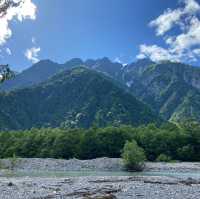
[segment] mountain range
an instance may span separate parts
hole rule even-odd
[[[16,96],[31,98],[33,92],[35,93],[31,101],[40,107],[50,106],[51,102],[47,100],[51,99],[54,103],[55,98],[63,98],[56,100],[64,102],[59,107],[45,116],[45,118],[52,117],[57,114],[56,110],[66,111],[58,116],[58,120],[54,118],[48,119],[40,118],[37,116],[39,121],[26,121],[28,125],[16,124],[12,124],[14,128],[28,128],[35,124],[34,126],[56,126],[61,125],[81,127],[88,127],[96,123],[101,126],[117,123],[131,124],[134,125],[143,124],[154,121],[159,121],[160,117],[164,120],[168,120],[174,122],[180,122],[189,119],[200,121],[200,68],[180,63],[176,63],[168,61],[164,61],[160,63],[155,63],[146,58],[133,63],[125,65],[113,62],[106,58],[94,60],[91,59],[84,61],[78,58],[74,58],[63,64],[55,63],[49,60],[43,60],[35,64],[31,67],[19,74],[13,79],[2,84],[0,90],[2,91],[1,98],[10,103],[19,103]],[[80,80],[77,84],[71,84],[73,73],[78,70]],[[121,108],[114,101],[119,101],[126,113],[125,120],[120,114]],[[2,123],[6,123],[6,116],[10,114],[1,110],[2,114],[0,115]],[[85,105],[81,100],[77,101],[75,100],[82,90],[86,91],[79,97],[85,99]],[[59,91],[60,85],[70,86],[68,90],[63,89],[61,93],[55,93]],[[115,109],[112,119],[108,120],[106,114]],[[146,115],[141,115],[143,106],[145,114],[153,116],[152,120]],[[118,95],[113,96],[113,89],[119,89]],[[89,107],[93,107],[92,115],[82,117],[91,111]],[[91,85],[86,83],[91,77],[97,81],[92,81]],[[104,91],[105,84],[109,82],[109,90]],[[76,122],[76,117],[80,114],[81,119]],[[135,110],[136,104],[140,107],[138,112]],[[131,101],[134,101],[132,109],[126,107],[131,106]],[[32,107],[31,102],[22,102]],[[23,113],[18,115],[22,118],[27,114]],[[124,93],[130,97],[128,99],[123,97]],[[43,92],[48,95],[41,97]],[[102,101],[97,103],[97,99],[102,99]],[[156,119],[154,112],[159,116]],[[10,124],[4,127],[6,128],[10,127]],[[84,109],[86,103],[88,108]],[[71,106],[67,109],[61,108]],[[104,95],[108,92],[111,95]],[[47,90],[52,90],[47,94]],[[77,102],[72,105],[72,101]],[[95,84],[101,82],[98,86]],[[110,101],[105,103],[106,99]],[[82,119],[87,117],[91,119]],[[75,94],[71,91],[78,92]],[[70,95],[73,99],[71,102]],[[18,111],[23,110],[21,107]],[[77,89],[81,86],[81,90]],[[84,79],[85,75],[88,78]],[[41,101],[36,100],[41,98]]]
[[[33,127],[55,127],[88,128],[94,125],[102,127],[103,126],[114,125],[118,126],[121,124],[133,125],[137,126],[142,124],[146,124],[150,122],[158,123],[162,121],[148,106],[138,100],[131,94],[119,86],[115,81],[99,72],[83,67],[77,67],[59,73],[46,81],[38,85],[27,88],[20,89],[5,93],[0,93],[0,125],[2,130],[8,130],[29,129]]]

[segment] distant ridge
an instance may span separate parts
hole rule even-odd
[[[6,82],[0,86],[0,90],[3,91],[9,91],[28,87],[39,84],[40,83],[45,81],[56,74],[62,71],[74,68],[75,67],[84,66],[102,72],[104,72],[111,77],[120,78],[120,73],[122,66],[121,64],[117,63],[112,63],[109,59],[105,57],[105,58],[94,60],[91,59],[84,62],[80,59],[78,58],[74,58],[70,60],[63,64],[59,64],[51,61],[52,60],[42,60],[35,64],[29,68],[23,71],[15,77],[16,78]]]

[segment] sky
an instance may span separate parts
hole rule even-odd
[[[16,8],[11,8],[6,15],[0,18],[0,63],[9,64],[13,70],[20,71],[25,69],[42,59],[49,59],[59,63],[63,63],[72,58],[78,57],[83,59],[108,57],[112,60],[123,64],[147,57],[155,61],[169,60],[173,61],[189,63],[195,65],[200,65],[200,0],[25,0]]]

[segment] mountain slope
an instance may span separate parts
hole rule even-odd
[[[95,60],[90,59],[90,60],[83,61],[80,59],[76,58],[66,62],[65,64],[57,64],[47,60],[41,61],[35,65],[18,75],[17,75],[15,79],[5,82],[0,88],[0,90],[6,91],[32,86],[47,80],[61,71],[68,70],[76,67],[83,66],[102,73],[116,80],[121,86],[125,90],[129,89],[132,93],[135,96],[140,100],[149,105],[153,110],[159,114],[165,119],[175,121],[179,121],[183,119],[190,119],[192,118],[200,121],[200,110],[199,105],[195,100],[199,100],[200,86],[200,68],[178,63],[173,63],[169,61],[157,64],[147,59],[138,60],[137,62],[129,64],[125,66],[121,64],[111,62],[108,58],[104,58]]]
[[[122,124],[130,124],[134,125],[145,124],[151,122],[157,122],[161,120],[158,117],[154,115],[150,109],[131,95],[114,84],[112,80],[102,74],[96,72],[79,66],[78,68],[65,71],[58,74],[46,82],[34,87],[14,91],[7,93],[2,93],[0,96],[0,119],[1,129],[25,129],[33,127],[38,127],[47,126],[56,127],[61,125],[68,127],[82,127],[87,128],[95,124],[98,126],[105,126],[111,124],[117,125]]]
[[[141,66],[136,67],[132,67],[132,70],[126,71],[123,72],[124,82],[130,82],[129,86],[131,91],[141,100],[151,106],[151,108],[163,116],[163,118],[174,121],[180,121],[183,119],[190,119],[192,118],[200,121],[200,108],[199,104],[200,94],[200,70],[199,68],[186,65],[179,63],[164,62],[166,63],[159,63],[161,64],[152,63],[145,67]]]
[[[31,67],[25,70],[21,73],[20,73],[13,79],[5,82],[0,86],[0,90],[8,91],[20,88],[23,88],[37,84],[43,81],[44,81],[45,77],[50,77],[50,76],[55,74],[58,70],[59,64],[53,62],[49,60],[44,60],[37,63]]]
[[[84,63],[85,66],[89,68],[103,73],[113,78],[118,80],[121,79],[121,71],[123,67],[123,65],[119,63],[115,63],[109,60],[108,58],[104,57],[105,58],[94,60],[86,60]]]

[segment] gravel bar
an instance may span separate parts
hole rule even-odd
[[[0,160],[0,176],[3,175],[0,178],[0,199],[200,199],[200,178],[183,178],[172,176],[100,176],[64,177],[29,177],[3,177],[4,170],[9,169],[16,171],[39,171],[85,171],[89,170],[96,171],[124,171],[124,166],[121,159],[101,158],[90,160],[83,160],[83,161],[75,159],[69,160],[43,159],[38,159],[6,159]],[[200,172],[200,163],[146,163],[145,171],[155,172],[159,171],[168,172]]]
[[[168,177],[97,177],[93,177],[59,178],[28,178],[0,178],[0,198],[3,199],[117,199],[134,199],[138,198],[149,199],[200,199],[200,181],[194,181],[190,179],[182,181],[180,180]]]
[[[57,159],[53,159],[29,158],[31,159],[25,158],[19,158],[15,160],[11,159],[1,159],[0,162],[0,167],[5,168],[11,168],[15,170],[32,171],[39,171],[37,170],[44,171],[121,171],[125,170],[122,159],[118,158],[99,158],[91,160],[81,160],[75,159],[65,160]],[[145,171],[155,171],[184,172],[200,172],[200,163],[190,162],[170,163],[166,163],[156,162],[158,163],[147,162],[146,164]]]

